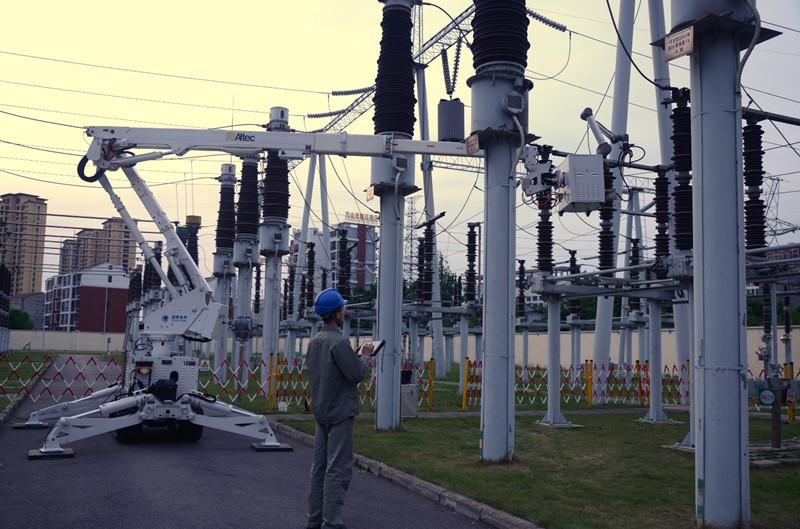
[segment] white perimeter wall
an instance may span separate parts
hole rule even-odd
[[[112,351],[118,351],[122,349],[123,334],[111,334],[78,332],[32,331],[12,330],[10,334],[10,350],[20,350],[27,347],[35,351],[45,350],[64,351],[94,351],[105,352],[108,348]],[[529,357],[528,362],[531,367],[538,365],[544,367],[547,363],[547,333],[529,333]],[[748,348],[747,355],[750,369],[757,375],[763,364],[757,360],[755,352],[760,344],[763,331],[759,326],[747,330]],[[667,330],[662,332],[662,358],[665,365],[671,366],[677,363],[677,356],[674,331]],[[586,360],[593,358],[594,335],[590,331],[581,334],[581,359]],[[562,365],[567,366],[571,361],[571,334],[567,332],[561,334],[561,351]],[[611,360],[616,363],[619,355],[619,333],[612,334],[611,351]],[[523,334],[516,334],[516,364],[522,365]],[[454,345],[454,357],[457,362],[460,357],[460,339],[458,334],[453,337]],[[638,336],[634,332],[633,339],[633,361],[639,358],[638,351]],[[428,336],[425,340],[425,358],[429,359],[431,355],[431,340]],[[253,348],[254,356],[260,356],[262,339],[257,338]],[[474,339],[471,335],[469,345],[469,358],[475,359]],[[213,355],[213,344],[209,350],[205,343],[193,343],[193,347],[202,351],[211,350]],[[778,358],[784,362],[784,344],[778,341]],[[305,351],[308,340],[304,338],[301,350]],[[284,344],[282,339],[280,346],[283,351]]]

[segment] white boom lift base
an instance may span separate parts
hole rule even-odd
[[[200,440],[204,426],[257,439],[251,446],[258,451],[293,451],[291,446],[278,442],[266,418],[199,394],[183,395],[175,402],[167,400],[161,401],[153,394],[140,393],[100,405],[88,411],[70,416],[62,416],[48,435],[41,449],[29,450],[28,459],[53,459],[73,456],[73,451],[61,445],[115,431],[119,441],[133,440],[146,424],[175,427],[178,440],[189,442]]]

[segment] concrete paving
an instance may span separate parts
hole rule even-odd
[[[40,447],[49,430],[12,430],[12,423],[25,421],[29,412],[44,405],[22,398],[3,414],[8,418],[0,427],[0,524],[4,529],[49,528],[160,528],[164,527],[229,528],[255,527],[280,529],[305,528],[305,503],[312,452],[307,435],[282,425],[274,426],[279,441],[291,444],[293,452],[254,452],[250,447],[251,439],[207,428],[198,443],[175,443],[164,429],[146,429],[144,443],[120,444],[109,433],[70,444],[75,458],[48,460],[27,460],[28,450]],[[483,528],[535,528],[535,525],[421,480],[375,461],[357,455],[357,466],[344,509],[344,520],[350,529],[369,528],[393,529],[408,528],[443,529]]]

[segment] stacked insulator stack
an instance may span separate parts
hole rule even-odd
[[[428,225],[425,229],[425,233],[423,245],[425,265],[424,267],[423,282],[423,301],[431,301],[433,294],[433,274],[434,266],[436,266],[433,248],[434,248],[434,231],[432,225]]]
[[[483,68],[498,63],[504,64],[513,63],[524,68],[527,64],[527,51],[530,45],[527,36],[527,29],[529,22],[526,13],[524,0],[474,0],[475,8],[475,15],[472,22],[474,36],[471,48],[473,55],[473,63],[476,73],[480,74]]]
[[[328,272],[327,268],[323,268],[321,272],[321,278],[320,293],[328,288]]]
[[[757,124],[749,124],[743,128],[744,184],[746,188],[747,199],[744,206],[745,210],[745,237],[746,249],[754,249],[766,247],[765,226],[765,206],[760,197],[762,189],[764,170],[763,172],[762,127]]]
[[[313,307],[315,296],[314,281],[315,271],[315,244],[310,241],[307,245],[307,255],[305,281],[306,279],[306,288],[305,292],[306,300],[306,306]]]
[[[301,274],[300,297],[298,303],[298,311],[301,318],[305,313],[307,306],[307,277],[305,274]]]
[[[657,259],[669,257],[670,253],[669,234],[669,181],[664,171],[659,171],[658,175],[654,182],[655,188],[655,214],[656,228],[657,232],[655,236],[655,254]],[[666,269],[658,273],[659,279],[665,278],[666,274]]]
[[[288,308],[290,304],[289,301],[290,297],[289,284],[288,277],[283,282],[283,302],[281,306],[280,320],[287,320],[289,311]]]
[[[287,311],[286,309],[287,318],[294,315],[294,311],[293,304],[291,301],[291,293],[294,292],[294,288],[296,279],[296,269],[295,265],[290,265],[289,268],[287,282],[288,291],[285,291],[284,297],[287,304]]]
[[[145,265],[143,280],[143,290],[145,293],[150,291],[159,289],[161,284],[161,278],[154,267],[149,260]],[[160,266],[162,262],[162,251],[163,245],[162,241],[156,241],[153,246],[154,257],[158,265]]]
[[[673,214],[675,247],[679,250],[692,250],[693,244],[692,189],[690,185],[691,177],[691,122],[690,109],[686,105],[688,98],[688,90],[686,96],[677,100],[677,105],[673,110],[671,116],[673,123],[673,134],[671,138],[673,142],[673,157],[676,185],[673,193],[674,207]]]
[[[612,227],[613,227],[614,205],[613,196],[614,182],[615,178],[610,168],[606,166],[604,169],[604,186],[606,194],[606,200],[599,210],[600,223],[599,244],[599,263],[598,268],[601,270],[606,270],[614,268],[615,264],[614,245],[615,237]]]
[[[255,266],[255,291],[254,298],[253,311],[256,315],[260,313],[261,299],[261,265],[260,263]]]
[[[540,271],[548,274],[552,274],[554,265],[553,254],[553,226],[550,220],[550,212],[549,208],[544,208],[540,210],[540,219],[537,225],[537,266]]]
[[[771,295],[771,285],[767,283],[760,284],[760,290],[763,296],[763,330],[764,334],[772,334],[772,320],[773,316],[772,312]]]
[[[468,226],[469,230],[467,236],[467,261],[466,282],[465,297],[466,301],[475,301],[477,288],[477,278],[475,266],[477,254],[477,248],[476,239],[477,241],[476,225],[472,224]]]
[[[350,292],[351,262],[348,246],[347,229],[339,229],[338,251],[338,269],[336,290],[346,299],[348,299]]]
[[[249,159],[245,158],[242,164],[242,172],[236,219],[236,233],[237,237],[245,235],[257,236],[259,221],[259,215],[258,170],[258,166],[256,162]]]
[[[422,302],[425,298],[424,290],[425,292],[425,257],[424,246],[425,242],[424,237],[418,237],[417,240],[418,247],[417,254],[417,286],[416,299]]]
[[[284,220],[288,219],[290,192],[289,194],[288,160],[281,159],[275,151],[269,151],[267,155],[267,159],[262,197],[262,213],[264,218],[279,218]]]
[[[569,261],[569,274],[580,274],[580,267],[577,263],[577,250],[567,250],[570,256]],[[569,309],[571,314],[577,315],[581,315],[581,299],[570,299],[569,304]]]
[[[413,26],[411,7],[406,5],[388,3],[383,7],[382,30],[375,95],[373,99],[375,110],[373,119],[375,134],[394,134],[409,138],[414,135],[415,111],[414,82],[415,82],[411,35]]]
[[[226,181],[221,178],[222,184],[220,190],[220,195],[218,216],[218,220],[216,230],[216,247],[218,251],[225,249],[232,250],[234,245],[236,216],[235,211],[235,184],[232,182],[226,185]],[[232,173],[230,178],[233,178]]]
[[[518,286],[518,293],[516,301],[516,311],[515,313],[517,318],[522,318],[525,314],[525,276],[526,278],[525,260],[518,260],[519,265],[517,282]]]
[[[130,276],[128,292],[128,303],[136,303],[142,298],[142,270],[140,266],[137,266],[131,274]]]
[[[198,233],[202,223],[202,217],[195,215],[186,215],[186,224],[185,229],[186,237],[185,246],[190,256],[196,265],[199,263],[198,252]]]
[[[639,265],[641,261],[641,252],[639,239],[635,238],[631,239],[630,260],[630,265],[635,266]],[[638,311],[641,307],[641,302],[639,298],[634,297],[630,298],[629,305],[631,311]],[[639,270],[631,270],[629,276],[632,283],[638,281],[640,274]]]

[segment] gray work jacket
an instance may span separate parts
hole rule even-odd
[[[309,341],[306,359],[309,377],[313,412],[316,420],[321,423],[334,424],[359,414],[358,384],[366,376],[368,369],[368,361],[366,357],[361,359],[355,354],[349,342],[339,329],[323,325],[321,330]]]

